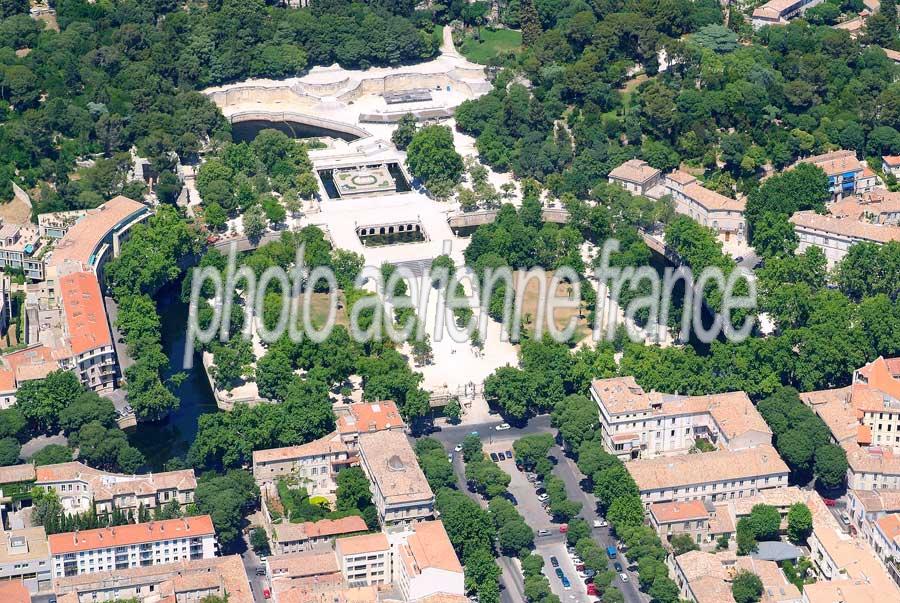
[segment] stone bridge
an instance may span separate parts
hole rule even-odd
[[[227,117],[232,124],[245,122],[264,121],[289,124],[295,123],[320,129],[333,131],[342,134],[341,138],[352,140],[371,137],[371,133],[364,129],[349,123],[344,122],[293,111],[271,111],[256,109],[250,109],[233,112]]]

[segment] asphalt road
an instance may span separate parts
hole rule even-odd
[[[551,530],[550,536],[536,538],[536,549],[545,559],[545,569],[554,592],[560,595],[562,601],[587,601],[583,582],[576,573],[565,548],[565,536],[559,533],[559,525],[553,523],[538,501],[533,488],[516,468],[513,461],[503,461],[500,466],[513,478],[509,489],[517,501],[517,508],[530,526],[536,530],[544,528]],[[537,433],[555,433],[550,424],[550,415],[542,415],[531,419],[525,427],[496,432],[495,427],[504,421],[498,416],[496,421],[467,425],[447,426],[428,435],[440,441],[449,452],[470,433],[477,432],[486,450],[511,449],[513,441],[525,435]],[[558,446],[554,446],[550,453],[558,460],[553,472],[565,482],[569,497],[584,504],[581,515],[591,525],[599,516],[596,509],[596,498],[591,494],[583,491],[580,483],[584,478],[572,459],[566,457]],[[501,596],[502,603],[521,603],[524,599],[522,576],[514,561],[507,557],[500,557],[502,591]],[[645,603],[650,599],[639,591],[636,574],[629,572],[630,580],[626,583],[617,577],[612,584],[621,590],[627,603]],[[459,488],[484,507],[484,499],[466,489],[463,460],[460,453],[454,453],[453,464]],[[549,562],[550,555],[556,556],[573,586],[569,591],[563,590]],[[606,528],[596,528],[591,531],[594,538],[604,549],[616,543]]]
[[[263,595],[263,589],[268,585],[266,576],[255,576],[256,568],[264,565],[249,545],[249,537],[245,534],[243,537],[246,547],[245,551],[241,553],[242,560],[252,591],[255,603],[267,603]]]

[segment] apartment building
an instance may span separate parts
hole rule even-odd
[[[815,165],[823,170],[828,178],[828,189],[834,201],[848,195],[861,194],[873,190],[878,184],[877,174],[856,158],[855,150],[838,150],[802,159],[797,163],[807,163]]]
[[[664,183],[667,193],[671,195],[675,203],[674,208],[676,212],[690,217],[700,224],[712,229],[727,242],[733,238],[743,242],[746,235],[746,225],[744,214],[746,203],[742,200],[732,199],[702,186],[694,176],[681,170],[677,170],[665,176]]]
[[[900,241],[900,226],[874,223],[859,219],[854,219],[844,216],[824,215],[811,211],[801,211],[793,214],[790,219],[798,238],[797,253],[802,253],[812,246],[819,247],[824,253],[829,268],[832,268],[846,256],[851,246],[860,243],[870,243],[881,245],[894,241]]]
[[[752,496],[762,490],[787,486],[789,470],[771,445],[766,444],[752,448],[734,451],[722,450],[705,453],[632,460],[624,464],[637,484],[642,501],[647,505],[658,502],[699,500],[724,501]]]
[[[874,601],[900,601],[900,590],[894,580],[876,557],[875,552],[869,544],[860,538],[852,538],[834,527],[814,522],[813,532],[809,538],[810,558],[819,577],[816,585],[804,586],[804,601],[811,603],[832,603],[839,601],[869,600]]]
[[[341,441],[353,448],[357,447],[360,433],[370,433],[387,430],[404,431],[406,426],[395,403],[391,401],[380,401],[371,403],[358,403],[350,405],[348,411],[337,418],[337,430],[341,437]]]
[[[127,475],[104,472],[75,461],[66,463],[41,466],[36,468],[36,480],[35,485],[56,492],[66,513],[79,513],[91,508],[92,501],[98,513],[108,513],[115,509],[136,511],[142,506],[148,510],[168,504],[175,499],[181,506],[194,502],[196,479],[192,469],[141,475]]]
[[[651,189],[659,184],[661,172],[648,164],[644,160],[632,159],[621,164],[612,170],[607,177],[610,184],[616,184],[624,188],[634,195],[646,195]]]
[[[735,576],[742,571],[748,571],[758,576],[763,584],[763,593],[759,603],[801,603],[802,599],[800,591],[786,577],[775,562],[745,557],[738,557],[732,552],[724,552],[712,553],[694,550],[673,558],[675,581],[681,591],[681,598],[698,603],[734,603],[731,584]]]
[[[900,390],[900,358],[885,359],[881,357],[854,372],[853,385],[843,388],[802,393],[800,397],[823,421],[829,428],[833,440],[846,450],[848,461],[848,484],[851,489],[861,490],[882,489],[900,489]]]
[[[322,549],[310,550],[297,553],[273,555],[266,560],[267,576],[270,582],[274,599],[280,603],[284,599],[289,599],[292,595],[300,593],[313,596],[340,588],[345,584],[333,546]]]
[[[791,19],[811,7],[821,3],[824,0],[771,0],[753,10],[751,19],[751,23],[754,29],[759,29],[764,26],[785,24]]]
[[[252,453],[254,478],[261,488],[273,487],[278,480],[284,478],[294,478],[300,486],[305,487],[310,495],[329,495],[337,491],[336,476],[340,469],[357,464],[358,459],[356,453],[346,444],[342,442],[339,434],[335,432],[303,445],[255,451]]]
[[[872,546],[876,554],[890,574],[896,580],[900,580],[900,573],[894,565],[894,560],[900,560],[900,514],[895,513],[879,518],[874,524]]]
[[[107,571],[118,571],[133,568],[215,557],[215,532],[210,515],[199,516],[118,526],[50,535],[49,544],[54,579]]]
[[[631,376],[593,381],[590,394],[598,407],[603,445],[606,450],[624,460],[687,453],[702,438],[720,449],[739,450],[771,443],[772,432],[744,392],[733,392],[704,396],[683,396],[644,391]]]
[[[304,522],[299,524],[284,522],[272,526],[273,536],[273,549],[276,554],[284,554],[295,553],[314,549],[331,542],[337,537],[367,531],[366,522],[360,516],[351,516],[335,520],[325,519],[314,522]]]
[[[424,521],[413,524],[401,533],[390,535],[393,554],[393,583],[403,595],[406,601],[415,602],[432,596],[443,595],[465,596],[465,591],[463,569],[441,521]]]
[[[900,490],[896,489],[890,490],[849,490],[847,494],[848,502],[846,510],[850,518],[851,530],[859,536],[874,546],[875,536],[875,522],[889,515],[900,513]]]
[[[386,584],[391,582],[391,546],[385,533],[377,533],[341,538],[336,541],[335,548],[335,553],[340,571],[350,586],[368,586],[380,584]]]
[[[882,188],[877,188],[860,195],[851,196],[830,204],[828,208],[829,214],[838,218],[847,219],[879,225],[896,226],[900,225],[900,192],[892,192]]]
[[[92,573],[54,579],[58,603],[99,603],[134,599],[143,603],[198,603],[210,595],[226,599],[230,603],[254,603],[254,597],[240,555],[183,561],[166,564]]]
[[[721,503],[714,506],[710,501],[696,500],[655,503],[648,506],[649,523],[664,543],[670,542],[674,536],[687,535],[702,550],[715,548],[719,539],[724,535],[730,542],[735,532],[735,525],[727,504]]]
[[[4,223],[0,220],[0,269],[22,272],[27,279],[39,280],[44,278],[45,272],[45,265],[41,257],[44,250],[44,246],[39,235],[39,229],[31,224],[22,224]]]
[[[51,563],[46,532],[42,526],[0,532],[0,584],[6,581],[21,581],[30,593],[35,594],[49,592],[51,588]]]
[[[16,404],[16,393],[21,384],[30,380],[45,378],[49,373],[60,368],[60,364],[50,348],[41,344],[34,344],[19,350],[0,356],[0,408],[8,408]]]
[[[382,525],[413,522],[432,517],[434,513],[434,495],[419,465],[415,454],[404,432],[393,430],[387,430],[373,433],[361,433],[359,437],[360,464],[372,484],[373,498]]]

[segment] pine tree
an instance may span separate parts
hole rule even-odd
[[[526,0],[522,3],[520,18],[524,46],[529,47],[536,43],[542,33],[542,29],[539,16],[532,0]]]

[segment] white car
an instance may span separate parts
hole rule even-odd
[[[623,582],[628,582],[629,580],[629,578],[627,574],[623,572],[619,574],[620,577]]]
[[[543,493],[538,496],[538,500],[542,502],[547,500],[549,497],[550,496],[546,493]]]
[[[496,431],[503,431],[511,429],[511,426],[507,423],[502,423],[498,425],[495,428]]]
[[[457,444],[454,449],[457,453],[458,452],[462,451],[463,447],[461,443],[459,444]]]
[[[604,520],[596,519],[593,522],[593,527],[596,528],[601,528],[606,527],[608,526],[608,522]]]

